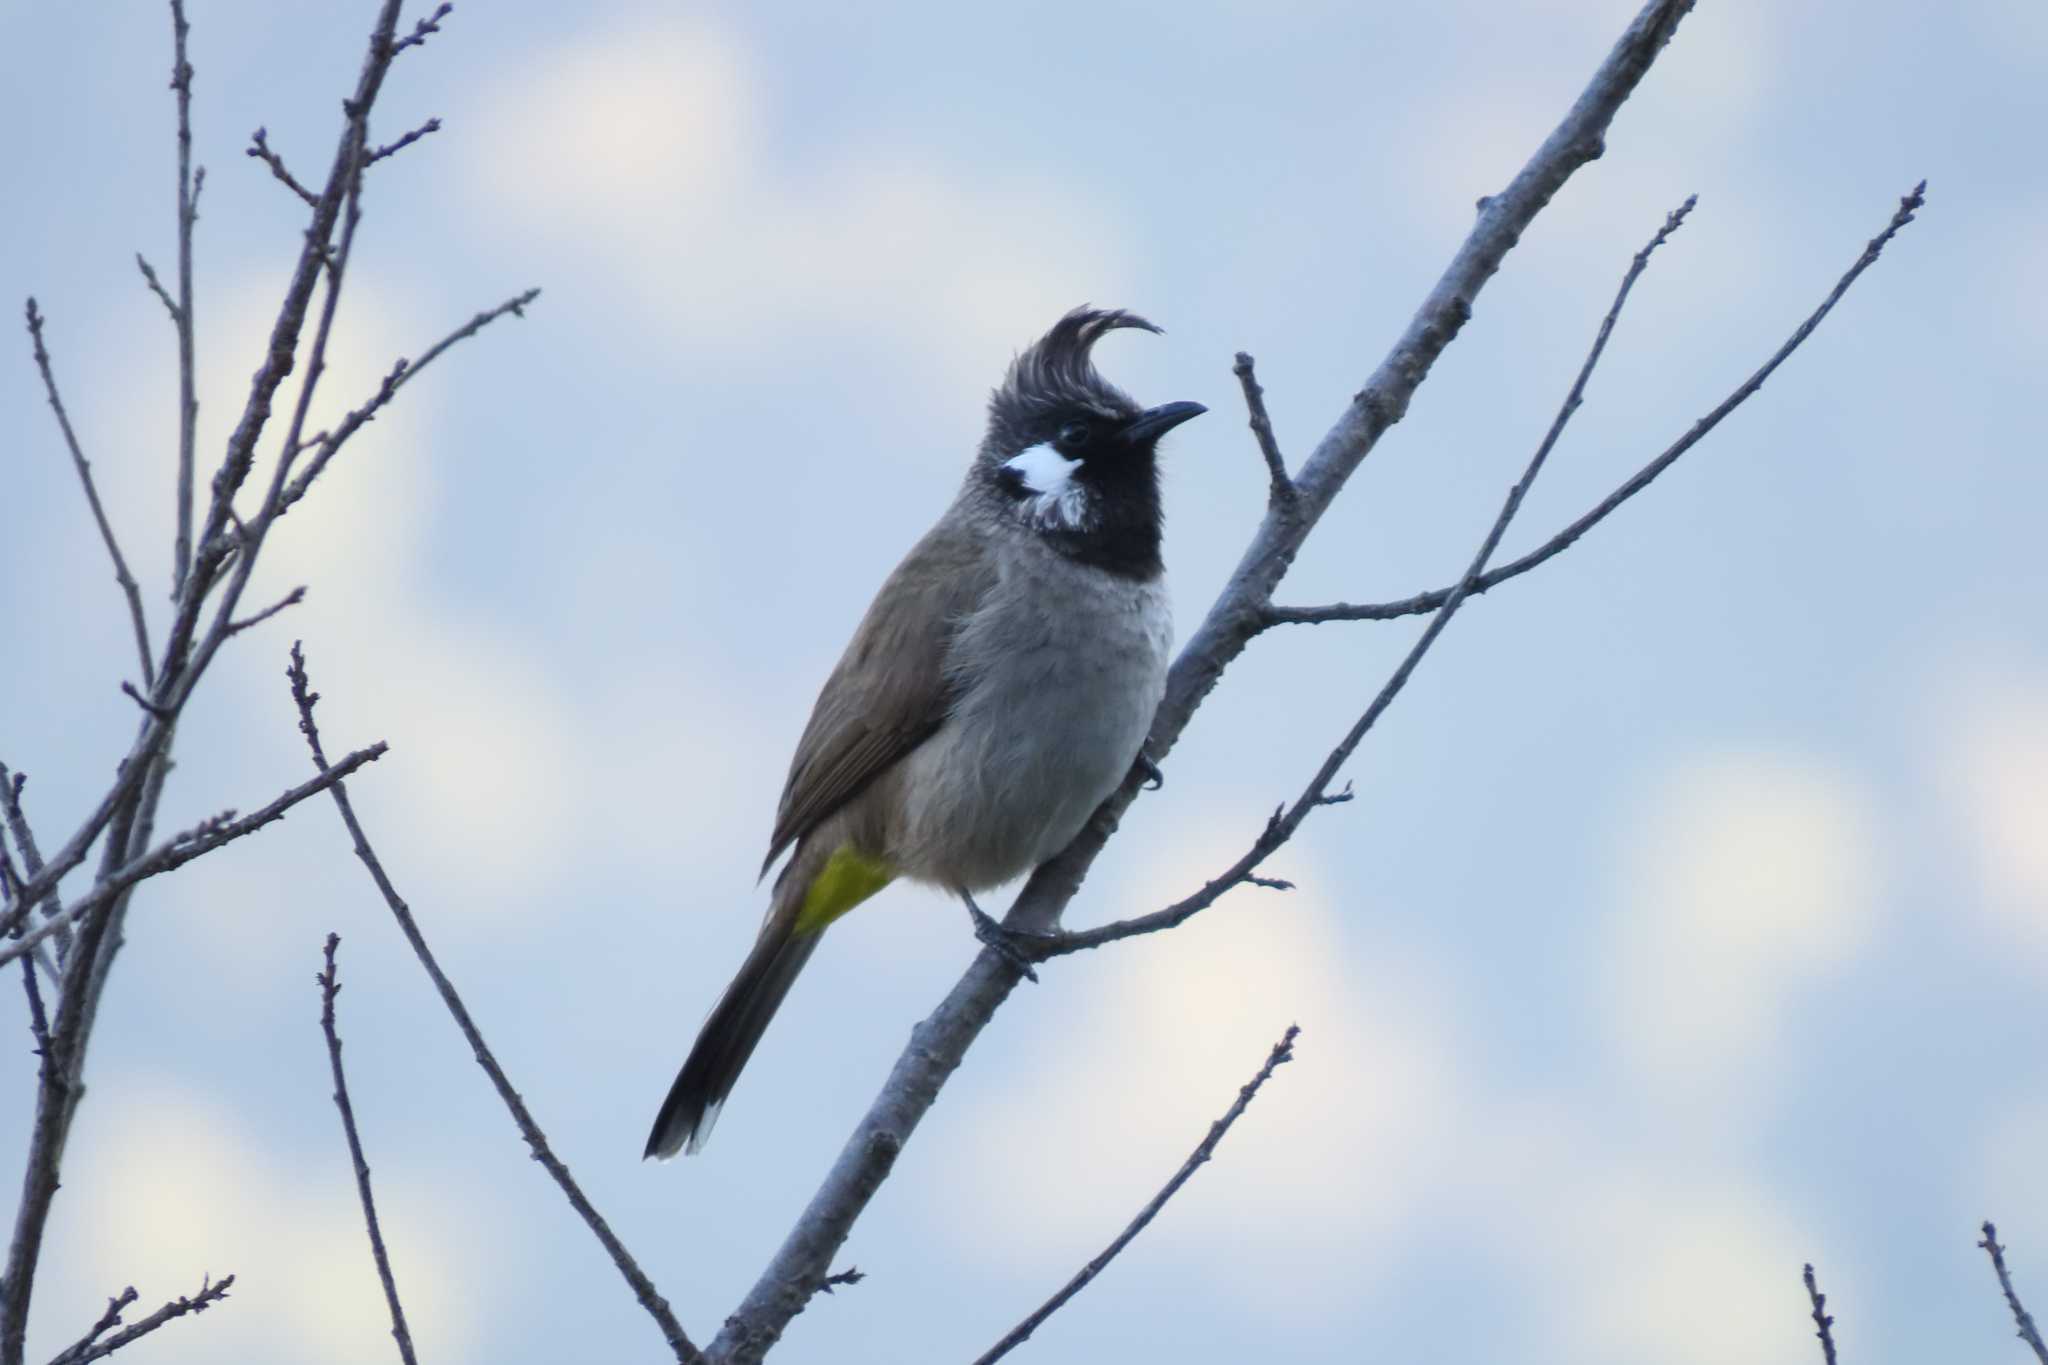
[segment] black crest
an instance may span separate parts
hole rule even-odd
[[[993,427],[1025,428],[1048,411],[1059,409],[1092,409],[1119,417],[1138,413],[1138,404],[1097,372],[1091,358],[1092,347],[1101,337],[1114,330],[1132,328],[1158,333],[1163,330],[1137,314],[1122,310],[1097,310],[1083,304],[1064,315],[1047,333],[1013,360],[1001,385],[992,393],[990,405]]]

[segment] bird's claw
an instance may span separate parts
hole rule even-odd
[[[1033,964],[1033,939],[1049,937],[1010,929],[997,922],[980,909],[969,894],[963,891],[959,893],[969,913],[977,940],[994,951],[1029,981],[1037,983],[1038,977]]]
[[[1146,777],[1141,789],[1155,791],[1163,788],[1163,772],[1157,763],[1141,750],[1135,761],[1135,766]]]

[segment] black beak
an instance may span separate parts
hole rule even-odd
[[[1140,414],[1125,425],[1120,434],[1124,444],[1133,447],[1149,446],[1171,429],[1207,411],[1205,406],[1196,402],[1182,401],[1154,407]]]

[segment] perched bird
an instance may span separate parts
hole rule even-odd
[[[987,434],[953,504],[887,578],[820,693],[791,763],[761,875],[792,845],[754,947],[707,1021],[657,1115],[644,1154],[665,1158],[701,1147],[745,1063],[828,925],[900,876],[970,897],[1028,872],[1066,845],[1135,764],[1164,689],[1172,627],[1161,562],[1162,515],[1155,448],[1162,435],[1206,409],[1188,401],[1144,409],[1096,372],[1090,350],[1115,328],[1160,329],[1132,313],[1078,307],[1014,360],[990,400]]]

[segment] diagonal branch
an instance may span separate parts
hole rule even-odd
[[[693,1365],[702,1358],[667,1303],[578,1186],[565,1164],[559,1159],[482,1036],[456,990],[428,946],[408,905],[399,895],[365,835],[342,783],[334,782],[331,793],[356,852],[389,907],[402,932],[429,975],[478,1062],[506,1106],[533,1155],[563,1191],[571,1205],[601,1243],[643,1307],[655,1321],[681,1365]],[[288,673],[301,724],[315,764],[324,774],[330,771],[312,713],[320,695],[311,691],[300,645],[295,641]]]
[[[126,599],[144,682],[153,682],[154,672],[146,619],[137,581],[130,572],[102,504],[88,462],[83,453],[58,390],[43,335],[43,318],[33,297],[28,298],[25,309],[27,327],[32,339],[33,357],[44,384],[47,400],[55,415],[105,547],[113,563],[116,579]]]
[[[391,143],[377,148],[368,154],[364,163],[366,168],[392,156],[426,136],[441,130],[441,120],[437,117],[431,117],[424,123]]]
[[[293,806],[333,786],[361,767],[382,757],[389,747],[382,741],[350,754],[332,768],[282,794],[259,810],[240,819],[227,811],[177,835],[141,857],[102,875],[89,891],[53,917],[0,948],[0,966],[20,956],[64,926],[83,920],[129,891],[136,884],[172,870],[282,818]],[[14,925],[25,917],[30,903],[19,897],[0,926],[0,933],[12,932]]]
[[[1760,388],[1773,372],[1808,338],[1856,280],[1924,204],[1925,180],[1904,197],[1886,228],[1871,241],[1825,299],[1764,364],[1681,437],[1598,504],[1535,550],[1488,573],[1471,589],[1475,595],[1536,568],[1564,550],[1651,483]],[[1447,587],[1393,602],[1366,605],[1340,604],[1311,608],[1267,607],[1260,628],[1283,624],[1392,619],[1437,610],[1453,590]]]
[[[1248,413],[1248,424],[1253,433],[1269,475],[1269,509],[1291,505],[1295,497],[1294,485],[1288,474],[1264,400],[1264,390],[1256,379],[1254,358],[1246,352],[1237,352],[1232,371],[1239,379]]]
[[[330,432],[310,438],[304,445],[317,451],[304,470],[283,490],[279,505],[280,515],[303,497],[344,443],[394,399],[399,389],[445,352],[506,314],[524,319],[524,309],[538,298],[542,290],[533,287],[491,309],[481,312],[428,349],[416,362],[400,358],[368,401],[352,411]]]
[[[131,1286],[120,1299],[110,1301],[109,1310],[86,1338],[52,1360],[49,1365],[82,1365],[106,1357],[181,1316],[199,1313],[226,1298],[236,1276],[230,1274],[217,1283],[204,1279],[199,1294],[170,1301],[146,1318],[115,1334],[96,1340],[104,1332],[119,1322],[119,1310],[134,1301],[135,1293]]]
[[[1607,129],[1692,6],[1692,0],[1649,0],[1599,66],[1576,103],[1506,188],[1492,197],[1406,330],[1298,472],[1295,505],[1283,513],[1270,508],[1221,594],[1176,661],[1144,750],[1155,762],[1165,757],[1224,670],[1259,631],[1262,611],[1310,532],[1382,435],[1398,421],[1437,359],[1470,315],[1472,302],[1541,209],[1578,169],[1602,153]],[[1015,966],[994,951],[980,953],[944,1001],[912,1031],[912,1039],[791,1233],[709,1348],[714,1359],[757,1362],[808,1301],[855,1222],[944,1083],[1020,978]],[[1007,928],[1041,933],[1053,928],[1145,778],[1136,767],[1075,840],[1034,874],[1004,920]]]
[[[2048,1348],[2031,1315],[2023,1306],[2014,1289],[2004,1258],[2004,1248],[1998,1243],[1994,1224],[1987,1220],[1980,1226],[1984,1237],[1977,1245],[1986,1251],[1992,1263],[2001,1289],[2017,1326],[2017,1335],[2028,1345],[2042,1365],[2048,1365]]]
[[[271,148],[267,140],[267,129],[259,126],[252,136],[251,145],[245,149],[245,155],[251,158],[261,160],[271,171],[274,177],[287,187],[303,202],[311,207],[319,207],[321,199],[294,177],[285,165],[281,156]]]
[[[1030,1337],[1039,1326],[1087,1286],[1149,1223],[1201,1166],[1211,1159],[1222,1140],[1278,1066],[1293,1060],[1292,1047],[1301,1030],[1291,1024],[1254,1077],[1242,1088],[1226,1113],[1212,1124],[1206,1136],[1167,1183],[1112,1242],[1068,1282],[1061,1290],[975,1361],[973,1365],[991,1365]]]
[[[36,840],[22,805],[21,795],[27,779],[25,774],[11,772],[4,763],[0,763],[0,819],[4,819],[7,833],[21,851],[24,876],[30,880],[38,879],[45,870]],[[45,916],[50,919],[61,913],[63,905],[55,884],[51,883],[43,899]],[[18,905],[28,903],[22,896],[23,883],[17,880],[0,902]],[[56,937],[59,962],[69,951],[70,934],[68,927],[59,930]],[[12,920],[11,911],[6,918]]]
[[[1811,1307],[1811,1317],[1816,1325],[1816,1335],[1822,1346],[1825,1365],[1837,1365],[1837,1352],[1831,1331],[1835,1318],[1825,1312],[1826,1296],[1818,1289],[1814,1268],[1810,1262],[1803,1267],[1803,1280]]]
[[[392,1319],[392,1333],[404,1365],[418,1365],[377,1216],[370,1180],[370,1170],[365,1158],[348,1093],[341,1055],[342,1045],[337,1029],[335,1000],[340,988],[335,958],[340,936],[330,932],[324,946],[325,970],[315,975],[322,997],[321,1025],[326,1043],[335,1088],[333,1097],[340,1113],[377,1272]]]
[[[1479,579],[1572,416],[1582,406],[1585,389],[1606,347],[1623,306],[1654,253],[1683,222],[1696,203],[1696,195],[1671,212],[1651,241],[1634,256],[1570,389],[1519,480],[1512,487],[1467,570],[1361,716],[1328,755],[1294,804],[1274,813],[1249,850],[1237,862],[1190,897],[1160,911],[1092,929],[1050,936],[1034,949],[1042,957],[1055,956],[1177,926],[1239,885],[1257,881],[1256,868],[1289,840],[1313,810],[1348,799],[1349,791],[1330,796],[1330,783],[1383,713],[1389,708]]]

